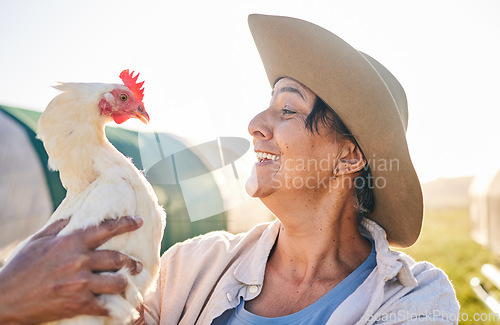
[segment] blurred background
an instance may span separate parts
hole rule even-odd
[[[111,142],[140,168],[145,170],[168,214],[163,250],[177,241],[215,229],[227,229],[233,232],[243,231],[273,217],[259,202],[248,197],[243,187],[254,160],[246,127],[250,119],[268,104],[271,90],[247,25],[247,16],[251,13],[286,15],[308,20],[334,32],[356,48],[371,55],[386,66],[398,79],[406,90],[409,104],[408,144],[416,170],[423,184],[426,212],[422,237],[407,252],[418,260],[428,260],[445,270],[454,284],[465,315],[483,313],[492,312],[480,299],[483,289],[496,296],[494,277],[482,265],[497,265],[500,249],[500,149],[498,95],[500,68],[500,3],[493,0],[463,1],[368,1],[146,1],[56,1],[0,0],[0,256],[1,261],[16,244],[41,226],[64,196],[57,174],[46,170],[46,155],[40,142],[34,138],[38,115],[58,92],[50,87],[60,81],[120,83],[119,72],[127,68],[141,73],[139,78],[146,81],[144,102],[152,121],[147,127],[133,120],[106,130]],[[190,164],[189,176],[160,179],[153,173],[163,158],[175,156]],[[170,149],[160,158],[155,148]],[[470,280],[475,277],[481,282],[471,287]]]

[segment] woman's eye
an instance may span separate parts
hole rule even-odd
[[[287,108],[282,108],[284,109],[281,109],[283,115],[288,115],[295,114],[296,112],[291,110]]]
[[[120,100],[124,102],[128,100],[128,98],[127,94],[120,94],[119,99],[120,97]]]

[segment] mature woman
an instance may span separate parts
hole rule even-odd
[[[393,75],[374,59],[354,49],[335,35],[313,24],[292,18],[258,15],[250,15],[250,27],[273,89],[269,107],[257,115],[248,125],[258,161],[247,184],[247,193],[260,199],[277,217],[276,221],[258,226],[246,233],[235,235],[224,232],[210,233],[176,245],[164,254],[157,287],[144,301],[144,318],[148,324],[348,324],[398,323],[421,321],[447,324],[456,322],[459,307],[452,286],[444,273],[428,263],[417,263],[404,254],[390,250],[389,245],[403,247],[411,246],[419,236],[423,212],[421,188],[409,156],[405,136],[408,116],[404,91]],[[84,289],[93,293],[102,293],[106,285],[96,286],[94,277]],[[87,313],[103,313],[90,298],[84,301]],[[138,225],[129,226],[118,231],[134,230]],[[87,269],[98,268],[90,263]],[[106,290],[116,291],[116,286]],[[100,234],[103,239],[111,236]],[[117,268],[108,264],[107,269]]]
[[[408,116],[404,91],[392,74],[372,58],[357,51],[333,34],[313,24],[292,18],[257,15],[250,15],[249,24],[273,89],[270,105],[250,122],[249,127],[258,161],[247,184],[248,194],[259,198],[278,217],[275,222],[258,226],[247,233],[234,236],[223,232],[201,236],[175,246],[164,255],[157,289],[146,301],[146,323],[177,324],[342,324],[413,321],[418,320],[450,323],[457,318],[458,306],[453,289],[444,273],[428,263],[416,263],[406,255],[389,250],[389,244],[404,247],[412,245],[420,233],[423,211],[421,188],[409,156],[405,136]]]

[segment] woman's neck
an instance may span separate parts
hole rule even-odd
[[[322,280],[344,278],[358,267],[367,257],[372,249],[368,240],[361,236],[358,229],[358,218],[352,191],[344,191],[327,195],[317,195],[307,198],[303,197],[287,200],[287,204],[275,204],[281,208],[273,210],[272,198],[262,200],[272,210],[280,220],[282,224],[275,248],[269,261],[273,265],[280,268],[293,281],[311,283],[318,279]]]

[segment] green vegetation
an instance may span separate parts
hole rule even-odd
[[[462,319],[469,317],[468,321],[461,321],[460,324],[493,324],[493,322],[475,322],[471,319],[475,313],[493,313],[478,298],[470,286],[470,278],[477,277],[486,282],[480,271],[482,265],[488,263],[498,265],[498,258],[490,251],[472,240],[470,234],[469,210],[465,209],[434,209],[426,212],[421,236],[415,245],[407,249],[402,250],[418,261],[427,260],[446,272],[454,286],[461,306]]]

